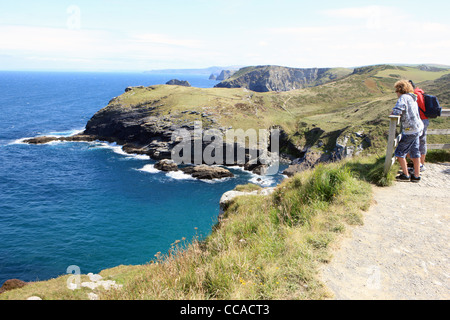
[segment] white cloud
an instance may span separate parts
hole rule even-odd
[[[145,33],[136,34],[114,33],[109,31],[61,28],[31,27],[26,26],[0,25],[0,49],[2,53],[18,57],[28,61],[57,62],[61,65],[65,62],[69,65],[84,64],[86,68],[105,64],[114,68],[119,64],[123,68],[133,69],[147,66],[150,68],[155,61],[167,60],[176,56],[194,59],[203,46],[202,42],[196,39],[179,38],[165,34]],[[0,64],[0,69],[6,68]]]
[[[130,39],[131,42],[139,43],[144,44],[156,44],[173,46],[177,46],[189,48],[199,48],[203,46],[202,42],[196,39],[175,38],[167,35],[161,34],[153,34],[146,33],[148,34],[140,34],[132,35]]]
[[[367,6],[321,11],[322,15],[328,17],[328,25],[306,26],[283,28],[274,28],[267,30],[267,34],[272,36],[271,43],[281,49],[278,54],[273,53],[274,58],[283,56],[291,61],[301,61],[309,66],[353,66],[383,63],[426,63],[433,62],[437,63],[450,64],[448,53],[450,34],[450,24],[436,23],[425,18],[417,19],[407,12],[398,8],[379,6]],[[293,55],[298,55],[294,59]]]

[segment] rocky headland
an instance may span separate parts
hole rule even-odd
[[[315,86],[328,82],[332,80],[336,80],[351,73],[350,69],[313,68],[303,69],[269,65],[271,66],[261,66],[241,68],[238,72],[234,72],[227,77],[217,78],[217,80],[225,80],[215,86],[219,88],[246,88],[250,90],[258,92],[281,91],[287,91]]]

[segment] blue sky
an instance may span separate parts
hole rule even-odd
[[[450,2],[446,1],[308,1],[288,0],[266,1],[207,0],[123,1],[114,0],[68,1],[2,1],[0,5],[0,70],[32,70],[135,71],[169,68],[202,68],[217,65],[221,66],[274,64],[295,67],[346,67],[385,63],[433,63],[450,65]]]

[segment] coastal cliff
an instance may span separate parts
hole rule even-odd
[[[287,91],[320,85],[333,80],[336,80],[353,72],[349,69],[313,68],[302,69],[300,68],[293,68],[278,66],[258,66],[254,67],[246,67],[241,69],[237,72],[224,79],[217,78],[217,80],[225,80],[215,86],[219,88],[236,88],[241,87],[257,92],[280,91]]]

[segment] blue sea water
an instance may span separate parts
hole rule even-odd
[[[43,145],[28,145],[20,143],[20,139],[42,135],[70,135],[83,130],[86,123],[95,112],[107,105],[110,99],[123,93],[127,86],[163,84],[173,78],[187,80],[195,87],[212,87],[217,83],[202,75],[166,75],[131,73],[58,73],[35,72],[0,72],[0,285],[8,279],[16,278],[26,281],[46,280],[64,274],[69,266],[76,265],[85,274],[120,265],[143,264],[152,260],[157,252],[165,253],[173,242],[184,237],[189,240],[196,236],[204,237],[210,233],[219,213],[219,200],[222,194],[240,184],[256,181],[254,174],[231,168],[236,177],[211,183],[200,181],[178,173],[167,174],[153,169],[154,161],[145,156],[133,156],[123,153],[120,146],[99,142],[60,142]],[[284,178],[281,174],[262,180],[265,186],[275,185]]]

